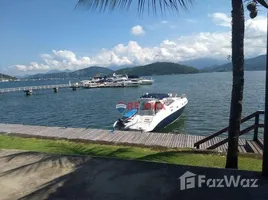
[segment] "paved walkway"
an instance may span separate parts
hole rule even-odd
[[[59,200],[63,199],[72,200],[87,200],[85,199],[96,200],[179,200],[190,199],[239,200],[268,199],[268,181],[261,179],[260,174],[255,172],[196,167],[136,161],[114,159],[82,156],[69,156],[10,150],[0,150],[0,200],[28,199],[39,200],[46,199]],[[247,178],[252,180],[257,179],[258,188],[242,188],[241,186],[237,188],[232,187],[228,188],[209,188],[204,185],[198,189],[197,184],[198,176],[194,176],[195,180],[194,185],[196,188],[181,190],[182,185],[179,177],[183,175],[186,171],[199,175],[204,175],[208,178],[216,178],[220,179],[226,176],[234,175],[235,177],[240,176],[240,180]]]

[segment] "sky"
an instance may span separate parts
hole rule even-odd
[[[187,11],[181,10],[176,14],[168,12],[163,15],[160,12],[156,15],[146,10],[141,16],[137,14],[137,6],[134,2],[128,11],[101,12],[88,10],[86,6],[81,6],[74,10],[77,0],[0,0],[0,73],[19,75],[43,73],[53,70],[74,70],[92,66],[100,66],[105,67],[149,64],[153,62],[162,61],[177,62],[200,58],[226,59],[231,53],[231,0],[209,0],[203,1],[197,0],[189,6]],[[245,56],[252,57],[266,53],[266,11],[260,8],[258,15],[255,19],[249,19],[247,10],[246,13]]]

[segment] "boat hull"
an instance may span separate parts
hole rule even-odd
[[[123,83],[124,87],[139,87],[139,83],[135,82],[125,82]]]
[[[164,128],[171,124],[179,118],[182,114],[184,110],[185,106],[183,107],[170,115],[163,119],[152,131],[153,132],[159,131],[159,130]]]

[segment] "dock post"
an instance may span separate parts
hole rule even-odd
[[[255,124],[253,125],[255,125],[254,129],[254,133],[253,140],[256,141],[257,141],[258,137],[258,133],[259,123],[259,113],[257,113],[257,115],[255,117]]]
[[[32,91],[33,93],[32,89],[28,89],[28,90],[23,91],[26,92],[26,96],[28,96],[32,95]]]
[[[60,88],[56,87],[52,89],[54,90],[54,92],[56,93],[60,90],[58,89]]]

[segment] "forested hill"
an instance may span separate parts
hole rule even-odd
[[[160,75],[179,74],[183,74],[198,73],[199,71],[198,69],[191,67],[175,63],[167,62],[158,62],[150,64],[141,66],[140,66],[129,68],[124,68],[116,71],[117,74],[123,74],[134,75],[143,76]]]
[[[113,71],[109,69],[104,67],[92,66],[90,67],[78,70],[71,72],[59,72],[55,73],[39,74],[32,75],[26,78],[33,79],[37,79],[42,78],[46,79],[51,78],[71,78],[88,77],[92,77],[96,75],[105,75],[113,72]]]
[[[14,77],[4,74],[0,73],[0,80],[4,79],[13,80],[17,78],[15,77]]]

